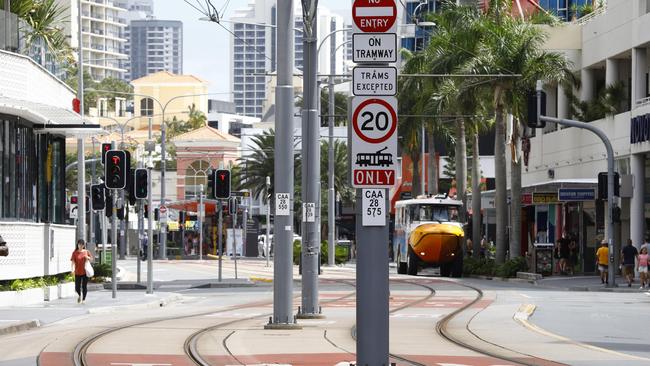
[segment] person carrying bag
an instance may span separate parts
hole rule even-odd
[[[85,303],[87,292],[87,285],[89,278],[93,276],[94,273],[91,262],[93,260],[92,256],[88,250],[86,250],[86,245],[83,239],[77,240],[76,248],[71,257],[72,272],[75,274],[75,291],[78,295],[77,303]]]

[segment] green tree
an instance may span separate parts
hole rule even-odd
[[[547,36],[541,29],[528,22],[509,16],[512,2],[504,0],[491,1],[486,15],[481,23],[482,44],[480,53],[476,54],[475,62],[467,68],[467,72],[489,74],[507,74],[503,77],[496,77],[487,84],[493,92],[493,105],[496,116],[495,153],[496,196],[495,203],[497,214],[496,261],[500,264],[505,261],[506,243],[506,221],[507,216],[505,151],[506,147],[505,132],[507,112],[513,114],[518,121],[522,121],[525,111],[525,100],[527,93],[535,88],[536,79],[557,83],[572,77],[568,61],[562,54],[541,50]],[[510,256],[514,257],[520,254],[519,234],[520,228],[520,212],[515,208],[513,212],[513,229],[510,235]],[[512,186],[512,202],[520,203],[521,188]],[[515,128],[520,128],[516,123]]]
[[[66,21],[65,13],[68,9],[62,6],[55,0],[11,0],[11,11],[24,21],[25,26],[21,29],[24,35],[25,47],[29,48],[40,43],[44,46],[41,51],[41,64],[45,63],[45,52],[48,51],[58,60],[63,60],[72,61],[72,52],[65,35],[64,28]]]
[[[334,140],[334,187],[335,193],[339,200],[345,204],[351,204],[354,200],[355,195],[354,190],[351,186],[348,178],[349,172],[347,144],[342,141]],[[321,232],[322,240],[326,240],[328,231],[328,218],[329,206],[328,183],[329,170],[328,161],[328,155],[329,143],[326,141],[321,141],[321,164],[320,168],[321,174]]]
[[[108,109],[113,110],[115,106],[115,97],[124,97],[131,99],[128,94],[133,93],[133,87],[128,83],[122,80],[111,77],[106,78],[98,82],[94,81],[86,69],[84,69],[84,110],[87,114],[90,108],[96,106],[98,98],[107,98],[108,102]],[[70,68],[65,83],[78,93],[78,68],[75,66]]]

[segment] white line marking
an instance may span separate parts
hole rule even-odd
[[[355,15],[358,17],[385,17],[389,16],[392,17],[394,13],[392,7],[355,7]]]

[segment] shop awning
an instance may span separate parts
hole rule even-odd
[[[0,113],[20,117],[34,123],[35,133],[52,133],[59,134],[71,137],[75,136],[94,135],[106,133],[100,126],[82,118],[79,114],[67,109],[40,103],[0,96]]]
[[[172,202],[166,205],[169,208],[177,210],[182,211],[197,213],[198,211],[198,199],[192,199],[188,200],[183,200]],[[216,211],[217,200],[207,199],[203,200],[205,207],[205,216],[210,215],[215,213]]]

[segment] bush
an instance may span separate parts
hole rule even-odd
[[[94,263],[93,265],[94,273],[94,277],[102,277],[106,278],[108,277],[112,277],[112,268],[111,264],[105,263]]]
[[[463,268],[464,275],[492,276],[509,278],[516,277],[516,273],[518,272],[527,270],[527,264],[524,257],[520,257],[507,261],[501,265],[497,265],[494,260],[485,258],[477,259],[469,257],[464,259]]]
[[[0,291],[18,291],[35,288],[41,288],[49,286],[54,286],[58,284],[74,281],[74,276],[70,273],[62,273],[62,274],[40,277],[2,281],[0,281]]]
[[[341,246],[335,246],[335,264],[341,264],[347,262],[348,258],[348,250],[351,249]],[[321,264],[326,264],[328,261],[328,241],[326,240],[321,243]]]

